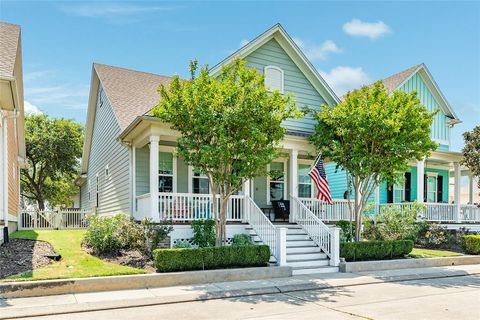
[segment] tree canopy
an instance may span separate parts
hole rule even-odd
[[[278,155],[279,142],[283,139],[285,130],[281,125],[284,120],[291,117],[298,117],[302,114],[297,109],[290,95],[284,95],[277,91],[269,92],[264,84],[264,76],[253,69],[247,67],[244,61],[236,60],[221,69],[220,73],[215,76],[210,75],[208,67],[204,67],[197,73],[197,61],[190,64],[191,77],[190,81],[183,81],[178,76],[174,77],[169,87],[161,86],[159,90],[161,100],[158,106],[153,110],[153,114],[169,124],[183,135],[178,140],[178,154],[190,165],[205,174],[209,179],[213,196],[220,195],[220,205],[217,209],[217,202],[213,201],[216,225],[217,245],[224,245],[225,237],[226,210],[229,196],[241,189],[244,182],[249,179],[267,174],[266,168]]]
[[[78,172],[78,164],[82,154],[83,130],[81,125],[69,119],[57,118],[50,118],[46,115],[41,115],[28,115],[25,119],[25,135],[26,145],[27,167],[21,170],[21,190],[22,196],[37,203],[39,209],[43,210],[47,201],[51,206],[62,205],[67,206],[71,202],[70,197],[79,190],[74,186],[74,180]]]
[[[463,135],[465,144],[463,150],[462,150],[464,158],[462,162],[463,165],[467,166],[470,170],[473,176],[479,178],[477,182],[479,189],[480,187],[480,126],[476,126],[470,131],[465,132]]]
[[[361,215],[374,191],[381,181],[385,180],[392,184],[399,180],[399,174],[408,169],[407,161],[415,159],[419,160],[429,155],[438,145],[430,139],[430,128],[435,112],[430,112],[420,102],[415,92],[409,93],[398,91],[389,94],[381,81],[371,86],[366,86],[348,93],[342,102],[335,106],[322,106],[321,110],[314,115],[318,121],[315,132],[311,137],[311,141],[323,156],[336,163],[337,169],[342,168],[347,172],[347,185],[353,184],[355,199],[352,210],[355,215],[357,237],[358,241],[361,224]]]

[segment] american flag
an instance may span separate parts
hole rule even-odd
[[[329,186],[325,171],[324,164],[323,160],[321,156],[319,156],[308,174],[314,182],[318,190],[317,194],[317,198],[331,204],[333,203]]]

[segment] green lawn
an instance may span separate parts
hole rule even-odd
[[[411,257],[416,258],[427,258],[446,257],[459,256],[463,255],[463,254],[456,252],[444,250],[425,249],[421,248],[413,248],[412,252],[408,255]]]
[[[18,231],[12,234],[11,238],[42,240],[51,243],[57,253],[61,255],[62,259],[58,262],[53,262],[47,266],[36,270],[7,278],[10,281],[57,279],[66,278],[89,277],[117,275],[136,274],[146,273],[145,270],[120,265],[106,262],[83,251],[81,247],[81,240],[85,230],[29,230],[27,231]]]

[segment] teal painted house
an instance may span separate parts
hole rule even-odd
[[[423,105],[430,111],[439,110],[435,117],[431,127],[431,138],[439,144],[438,148],[429,158],[419,162],[415,161],[410,162],[410,170],[404,173],[403,182],[392,186],[382,183],[376,193],[374,201],[380,204],[391,203],[401,203],[417,201],[428,203],[451,203],[454,196],[450,194],[449,187],[450,176],[454,175],[455,167],[460,172],[459,163],[462,155],[458,152],[450,151],[450,142],[451,128],[456,124],[461,122],[435,82],[428,69],[423,63],[407,69],[382,80],[389,93],[398,90],[409,93],[415,91]],[[346,188],[346,180],[344,172],[340,170],[335,171],[335,164],[328,164],[327,171],[334,198],[343,198]]]

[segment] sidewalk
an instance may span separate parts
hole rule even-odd
[[[460,276],[480,274],[480,265],[466,265],[464,266],[457,266],[394,270],[370,272],[321,274],[296,276],[285,278],[278,278],[259,280],[224,282],[200,285],[181,286],[132,290],[71,294],[26,298],[0,299],[0,319],[7,319],[20,317],[70,313],[75,312],[133,307],[224,298],[312,290],[318,290],[328,288],[354,286],[379,283]]]

